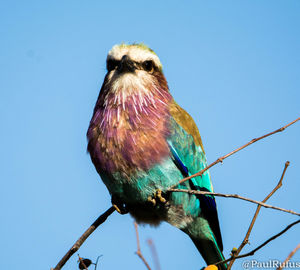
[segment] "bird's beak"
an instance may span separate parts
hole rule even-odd
[[[118,70],[119,73],[132,72],[134,72],[136,68],[135,65],[135,63],[131,60],[130,59],[127,55],[124,55],[121,60],[117,70]]]

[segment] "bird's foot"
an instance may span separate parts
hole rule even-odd
[[[164,204],[168,201],[163,197],[162,192],[162,190],[158,189],[157,189],[154,194],[154,196],[149,196],[147,200],[154,206],[158,203],[160,203]]]
[[[119,213],[123,215],[128,213],[129,212],[126,206],[126,204],[121,202],[117,197],[113,195],[111,201],[113,206],[116,210]]]
[[[158,189],[157,188],[155,195],[155,196],[161,203],[165,204],[167,200],[162,196],[162,190]]]
[[[155,199],[151,196],[150,195],[147,199],[147,201],[153,205],[154,207],[156,204],[156,199]]]

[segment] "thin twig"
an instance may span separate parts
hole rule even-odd
[[[151,240],[153,239],[148,239],[147,242],[150,248],[152,255],[155,266],[155,268],[156,270],[160,270],[161,269],[158,256],[156,248],[153,241]]]
[[[249,252],[238,256],[236,257],[231,256],[231,257],[225,260],[215,263],[215,265],[223,264],[228,262],[234,259],[238,259],[254,255],[256,251],[257,251],[262,248],[270,242],[274,240],[283,234],[292,227],[297,224],[300,223],[300,219],[290,224],[284,229],[280,232],[270,238],[264,242],[256,248]]]
[[[230,270],[235,260],[234,257],[237,257],[240,253],[241,251],[244,247],[249,241],[249,237],[253,228],[255,222],[262,206],[260,205],[258,205],[247,232],[242,242],[239,247],[233,255],[233,259],[230,262],[228,266],[228,270]],[[262,202],[263,203],[265,203],[278,189],[282,186],[282,182],[286,171],[291,162],[287,161],[285,164],[282,174],[278,183],[275,187],[266,197]]]
[[[294,249],[294,251],[293,249],[285,260],[277,269],[277,270],[281,270],[286,267],[286,266],[288,262],[293,256],[297,251],[298,250],[300,249],[300,244],[298,244]]]
[[[300,216],[300,213],[294,212],[296,211],[289,210],[282,208],[274,206],[258,201],[244,197],[241,196],[236,194],[225,194],[212,192],[200,191],[195,190],[177,189],[170,189],[169,192],[183,192],[196,195],[212,195],[222,197],[234,198],[243,200],[256,204],[260,205],[266,208],[269,208],[285,212],[295,215]]]
[[[99,262],[99,258],[103,256],[104,255],[99,255],[96,260],[95,265],[95,266],[94,270],[97,270],[98,262]]]
[[[115,207],[112,206],[96,219],[94,223],[88,228],[76,242],[65,255],[59,262],[53,270],[60,270],[64,265],[70,258],[80,247],[89,236],[94,232],[96,228],[104,222],[107,218],[109,216],[115,211]]]
[[[286,128],[300,120],[300,117],[295,120],[284,126],[274,131],[264,135],[258,138],[255,138],[250,141],[244,145],[225,155],[219,158],[215,161],[197,173],[187,177],[181,180],[176,184],[170,187],[170,189],[172,189],[186,181],[197,176],[200,176],[206,171],[210,168],[219,163],[223,163],[224,159],[225,159],[239,151],[256,142],[260,140],[270,136],[276,133],[284,131]]]
[[[149,265],[145,259],[141,252],[140,243],[139,239],[138,226],[136,222],[134,222],[135,232],[136,232],[137,246],[137,251],[135,252],[138,256],[143,262],[148,270],[152,270],[151,269]]]

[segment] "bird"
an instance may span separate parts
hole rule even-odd
[[[87,133],[88,146],[87,150],[98,173],[110,193],[113,206],[122,214],[128,213],[139,223],[157,226],[162,222],[167,222],[187,234],[193,242],[208,265],[224,260],[222,252],[223,246],[215,198],[211,195],[197,195],[181,192],[168,192],[169,188],[177,184],[182,178],[195,174],[207,166],[206,157],[199,131],[192,117],[182,108],[177,104],[170,92],[167,81],[164,75],[161,61],[155,52],[143,43],[122,43],[113,46],[107,55],[106,64],[107,71],[90,122]],[[214,192],[208,169],[202,176],[194,177],[176,187],[183,189]],[[218,269],[227,269],[226,264],[220,264]]]

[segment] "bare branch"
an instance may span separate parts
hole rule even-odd
[[[276,133],[284,131],[286,128],[300,120],[300,117],[295,120],[284,126],[274,131],[264,135],[258,138],[255,138],[250,141],[244,145],[225,155],[219,158],[215,161],[206,167],[202,170],[197,173],[187,177],[181,180],[175,185],[171,186],[170,189],[172,189],[176,187],[177,185],[181,184],[186,181],[197,176],[200,176],[206,171],[210,168],[219,163],[223,163],[224,159],[225,159],[239,151],[256,142],[260,140],[270,136]]]
[[[152,270],[151,269],[149,265],[145,259],[141,252],[140,243],[139,239],[138,226],[136,222],[134,222],[135,232],[136,230],[137,245],[137,249],[136,253],[138,256],[143,262],[148,270]]]
[[[286,266],[288,262],[297,251],[298,250],[300,249],[300,244],[298,244],[294,249],[294,251],[293,249],[285,260],[281,265],[281,266],[277,268],[277,270],[281,270],[286,267],[285,264]]]
[[[155,268],[156,270],[160,270],[161,269],[158,257],[157,251],[155,246],[152,240],[153,239],[148,239],[147,242],[150,248],[152,255],[155,266]]]
[[[115,207],[112,206],[96,219],[94,222],[83,234],[76,242],[71,248],[59,262],[53,270],[60,270],[70,258],[80,247],[90,235],[94,232],[96,228],[104,222],[107,218],[109,216],[115,211]]]
[[[234,198],[243,200],[256,204],[260,205],[266,208],[269,208],[281,211],[295,215],[300,216],[300,213],[294,212],[296,211],[289,210],[282,208],[274,206],[258,201],[244,197],[240,196],[236,194],[225,194],[212,192],[200,191],[195,190],[177,189],[171,189],[168,191],[173,192],[183,192],[196,195],[212,195],[222,197]]]
[[[284,229],[280,232],[270,238],[264,242],[256,248],[249,252],[238,256],[236,257],[231,256],[230,258],[219,262],[215,263],[215,265],[223,264],[228,262],[234,259],[238,259],[254,255],[256,251],[257,251],[262,248],[270,242],[274,240],[283,234],[287,231],[292,227],[297,224],[300,223],[300,219],[290,224]]]
[[[238,256],[239,255],[241,251],[248,242],[249,241],[249,237],[253,228],[255,222],[262,206],[260,205],[258,205],[255,213],[253,217],[247,232],[242,242],[237,250],[233,255],[233,259],[230,262],[228,266],[228,270],[230,270],[235,260],[234,258]],[[282,174],[278,183],[275,187],[266,197],[262,202],[264,203],[282,186],[282,182],[286,171],[291,162],[287,161],[283,170]]]

